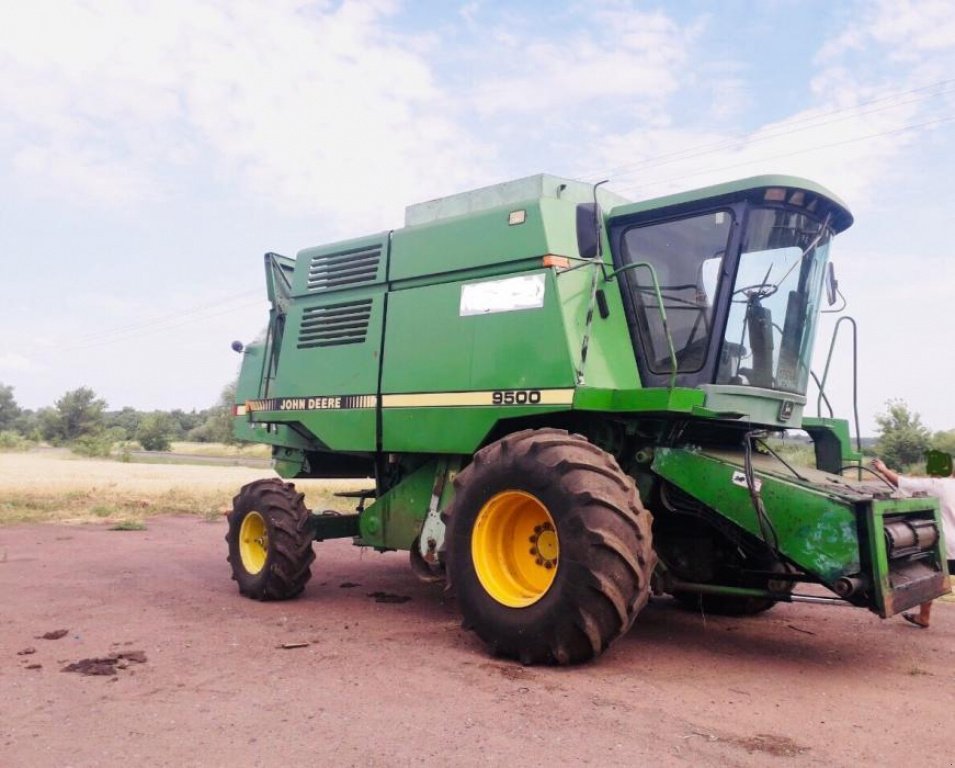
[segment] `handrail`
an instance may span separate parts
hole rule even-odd
[[[648,262],[636,262],[620,268],[607,275],[605,279],[608,283],[615,277],[623,272],[630,271],[643,267],[649,270],[663,326],[667,341],[671,364],[670,379],[668,388],[672,390],[675,386],[678,368],[675,350],[670,332],[658,279],[653,265]]]
[[[819,395],[817,401],[817,416],[821,416],[821,404],[824,397],[830,412],[830,418],[833,414],[832,408],[824,394],[824,390],[827,379],[834,350],[841,324],[847,320],[852,326],[853,361],[853,406],[857,453],[861,454],[861,439],[858,410],[858,359],[857,322],[850,316],[842,316],[836,323],[833,329],[828,355],[821,382],[819,382]]]

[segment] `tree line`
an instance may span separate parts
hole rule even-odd
[[[232,434],[232,410],[235,400],[235,383],[224,388],[217,404],[202,410],[141,411],[130,407],[114,410],[89,387],[81,387],[67,392],[51,406],[34,410],[22,408],[17,404],[13,387],[0,383],[0,448],[22,447],[33,442],[44,442],[58,446],[67,446],[84,455],[101,456],[109,455],[114,446],[135,441],[146,451],[167,451],[173,441],[183,440],[188,441],[232,444],[237,442]]]

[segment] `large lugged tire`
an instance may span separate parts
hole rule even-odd
[[[242,594],[254,599],[266,601],[292,598],[301,593],[311,576],[310,566],[315,557],[312,548],[313,537],[308,524],[309,513],[304,504],[304,494],[297,492],[293,484],[271,478],[255,481],[244,486],[233,500],[233,511],[228,515],[229,529],[226,538],[229,548],[228,562],[232,565],[232,575]]]
[[[447,557],[450,589],[456,594],[465,621],[497,655],[518,659],[523,663],[577,663],[596,657],[628,629],[649,598],[650,579],[656,560],[651,541],[651,515],[642,507],[633,480],[622,472],[614,458],[580,436],[552,428],[514,433],[482,449],[455,479],[456,495],[448,516]]]

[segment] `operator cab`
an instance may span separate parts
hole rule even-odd
[[[614,267],[618,272],[642,385],[699,387],[707,392],[707,407],[738,405],[754,396],[787,404],[785,419],[805,401],[815,331],[832,237],[850,226],[853,218],[843,203],[823,188],[800,178],[774,176],[755,178],[613,209],[608,222]]]

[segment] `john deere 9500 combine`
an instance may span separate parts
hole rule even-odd
[[[284,478],[374,478],[353,515],[311,513],[292,484],[272,477],[242,487],[229,518],[229,559],[241,593],[260,600],[283,599],[299,594],[310,577],[314,541],[344,536],[378,550],[408,550],[417,571],[446,577],[467,623],[495,652],[528,663],[574,663],[594,657],[629,629],[652,593],[670,593],[687,606],[712,612],[751,614],[795,598],[799,583],[825,585],[833,596],[886,617],[946,592],[948,584],[937,503],[929,498],[898,498],[886,484],[843,469],[858,462],[845,420],[804,416],[816,324],[824,297],[836,288],[828,262],[831,239],[851,225],[853,216],[834,194],[807,180],[769,175],[634,204],[593,185],[543,175],[410,206],[404,228],[304,250],[294,259],[267,253],[265,261],[271,316],[265,336],[244,348],[234,425],[238,438],[271,444],[276,471]],[[770,451],[766,437],[801,428],[814,440],[816,468],[790,465]]]

